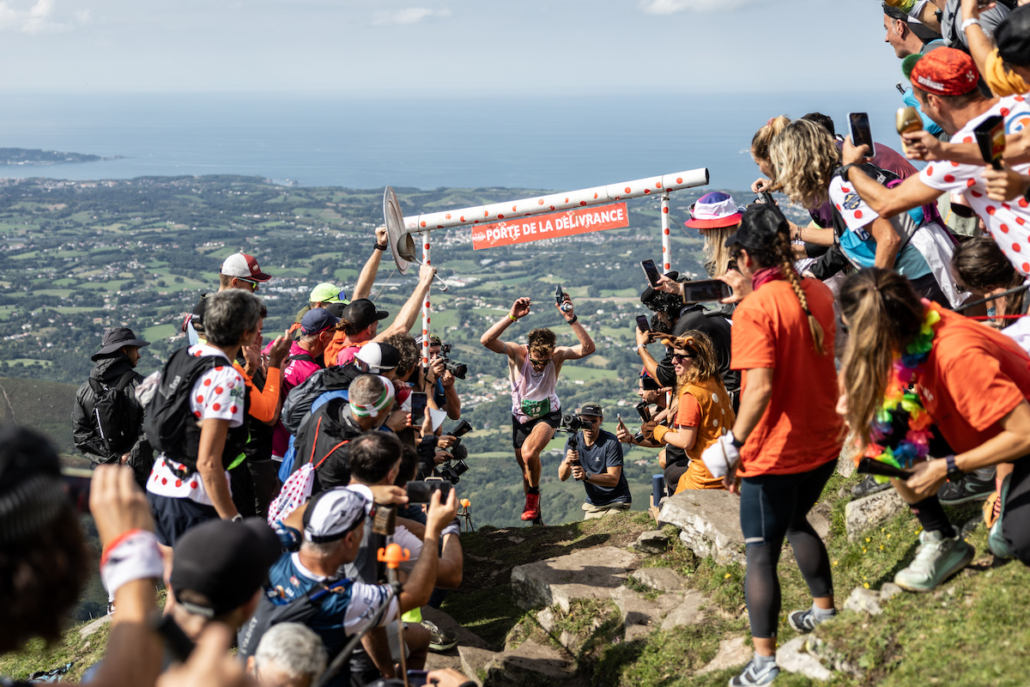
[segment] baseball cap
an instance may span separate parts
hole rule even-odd
[[[593,403],[587,403],[582,406],[578,414],[582,416],[599,417],[603,417],[601,405]]]
[[[387,343],[371,342],[361,347],[356,356],[356,361],[360,361],[368,368],[364,372],[379,374],[381,372],[395,369],[400,361],[400,353],[395,347]]]
[[[740,227],[725,240],[724,247],[731,247],[738,244],[749,250],[762,250],[771,248],[775,244],[777,232],[782,228],[786,231],[786,220],[780,212],[771,205],[761,204],[755,204],[747,208],[742,217]]]
[[[995,29],[994,36],[999,56],[1008,64],[1018,66],[1030,66],[1030,6],[1024,5],[1013,10]]]
[[[314,308],[303,315],[301,322],[301,330],[303,334],[308,335],[319,333],[335,326],[340,320],[325,308]]]
[[[271,276],[261,271],[257,261],[253,256],[241,252],[229,256],[222,264],[220,271],[221,275],[246,279],[258,282],[264,282],[270,280]]]
[[[176,543],[173,550],[174,557],[170,583],[178,603],[191,613],[211,618],[226,613],[243,605],[261,588],[271,566],[280,556],[282,552],[278,537],[262,518],[246,518],[242,523],[218,519],[203,523],[188,530]],[[181,601],[180,594],[187,589],[202,595],[210,602],[205,605]]]
[[[976,88],[979,78],[979,74],[973,60],[968,54],[954,48],[939,48],[920,58],[911,68],[909,78],[914,85],[929,93],[946,96],[966,94]]]
[[[327,303],[332,303],[347,302],[345,290],[330,283],[320,283],[313,288],[309,298],[309,302],[314,303],[320,302]]]
[[[329,303],[324,309],[326,310],[334,316],[338,318],[342,318],[344,312],[348,304],[341,302],[336,302],[334,303]]]
[[[338,487],[320,493],[311,500],[303,516],[304,535],[307,540],[316,543],[324,543],[341,539],[363,522],[367,514],[366,508],[371,506],[365,498],[345,487]]]
[[[733,226],[740,222],[741,215],[740,210],[730,195],[722,192],[712,192],[703,196],[689,207],[693,218],[684,223],[686,227],[700,229],[719,228]]]
[[[390,314],[386,311],[378,310],[372,301],[368,299],[358,299],[351,302],[349,306],[344,310],[343,318],[358,329],[364,329],[371,325],[375,322],[387,318]]]

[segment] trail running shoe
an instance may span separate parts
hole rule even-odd
[[[422,620],[421,625],[430,632],[431,638],[429,646],[429,650],[440,652],[446,651],[457,645],[458,641],[458,636],[457,632],[452,630],[446,631],[442,630],[433,623],[427,620]]]
[[[978,500],[986,499],[996,490],[994,477],[985,480],[971,473],[954,482],[946,482],[939,490],[937,496],[942,504],[952,506]]]
[[[1000,516],[1004,509],[1007,499],[1010,486],[1011,474],[1004,479],[1001,489],[1000,494],[995,503],[997,507],[997,514],[989,529],[988,544],[989,549],[997,558],[1004,559],[1015,558],[1002,533],[1003,520]]]
[[[950,537],[941,531],[929,532],[925,531],[920,534],[920,543],[914,560],[909,566],[896,574],[894,582],[904,589],[915,592],[931,591],[951,576],[959,571],[971,562],[975,554],[975,548],[963,540],[959,532]]]
[[[851,490],[852,497],[859,499],[884,490],[891,486],[888,481],[882,484],[878,483],[872,475],[868,475]]]
[[[791,612],[788,617],[789,623],[794,630],[800,633],[805,634],[812,632],[816,626],[836,616],[836,610],[831,617],[823,620],[817,620],[813,610],[810,608],[805,610]]]
[[[526,499],[524,511],[521,516],[522,521],[529,521],[539,519],[541,515],[540,510],[540,493],[535,494],[526,494]]]
[[[740,675],[733,677],[729,682],[730,687],[745,687],[755,685],[766,685],[772,683],[774,679],[778,676],[780,671],[778,667],[774,662],[768,664],[763,670],[757,670],[753,659]]]

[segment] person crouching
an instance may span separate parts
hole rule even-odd
[[[582,423],[582,430],[569,437],[566,443],[566,456],[559,467],[559,479],[566,482],[570,475],[575,479],[583,482],[586,494],[586,501],[583,505],[584,519],[592,519],[631,509],[632,498],[623,469],[623,457],[621,445],[615,435],[602,429],[603,413],[599,404],[585,404],[580,411],[579,418]]]

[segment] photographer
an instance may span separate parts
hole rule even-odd
[[[570,423],[573,430],[581,426],[583,431],[578,431],[567,439],[565,458],[559,466],[559,479],[564,482],[571,476],[576,480],[583,482],[586,494],[586,501],[583,505],[584,519],[596,519],[609,514],[630,510],[632,498],[623,470],[623,456],[621,446],[615,435],[601,429],[604,414],[598,404],[589,403],[582,406],[576,422]]]
[[[450,345],[443,345],[439,337],[431,335],[429,350],[429,379],[433,389],[433,393],[430,397],[431,404],[438,409],[446,410],[448,419],[457,420],[461,418],[461,400],[455,388],[455,380],[460,376],[463,380],[467,372],[467,365],[449,360]],[[421,337],[417,337],[414,342],[421,347],[422,341]]]

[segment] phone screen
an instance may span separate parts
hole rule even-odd
[[[411,400],[411,405],[412,425],[419,425],[424,421],[425,411],[427,403],[427,394],[424,392],[412,392],[410,396]]]
[[[870,152],[870,156],[875,156],[875,146],[872,137],[868,113],[849,113],[849,119],[850,131],[853,144],[856,146],[865,145],[869,146]]]
[[[429,503],[433,492],[437,491],[441,491],[441,501],[446,500],[449,496],[452,486],[448,481],[416,481],[408,482],[406,487],[409,503]]]
[[[718,280],[698,280],[700,281],[686,282],[684,285],[684,302],[718,301],[730,296],[733,290],[725,282]]]
[[[979,125],[975,127],[974,131],[984,162],[991,164],[994,169],[1002,169],[1001,163],[1005,150],[1005,123],[1002,117],[996,115],[987,118]]]
[[[62,474],[65,490],[72,504],[79,514],[85,514],[90,512],[89,503],[92,472],[88,470],[76,468],[62,468]]]
[[[637,315],[636,318],[637,327],[643,332],[647,332],[650,331],[649,321],[647,317],[643,315]]]
[[[424,687],[427,683],[428,672],[424,670],[407,670],[407,678],[409,687]]]
[[[656,266],[653,260],[648,259],[641,262],[641,264],[648,282],[652,288],[656,285],[661,275]]]

